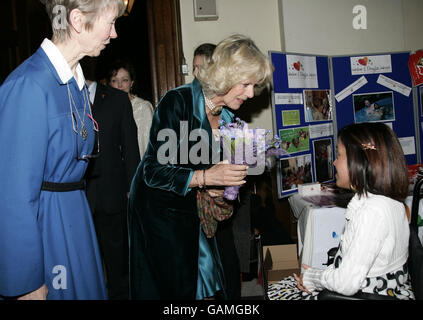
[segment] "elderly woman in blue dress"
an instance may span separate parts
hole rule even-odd
[[[38,50],[9,75],[0,88],[0,143],[1,147],[0,190],[2,197],[0,204],[0,298],[37,299],[107,299],[97,240],[84,190],[83,176],[90,158],[100,150],[95,138],[96,123],[92,117],[86,83],[78,61],[85,56],[98,56],[112,38],[117,38],[114,22],[123,12],[122,0],[46,0],[46,10],[52,22],[53,32],[52,40],[45,39]]]
[[[130,242],[130,283],[132,299],[184,299],[188,300],[225,297],[224,286],[221,264],[214,237],[215,225],[199,214],[210,208],[207,203],[222,200],[223,186],[236,186],[244,184],[248,167],[222,162],[198,161],[197,153],[208,152],[207,161],[218,151],[220,145],[213,142],[213,129],[219,128],[219,120],[231,122],[234,116],[231,111],[238,110],[245,101],[254,96],[256,87],[262,87],[269,83],[273,68],[269,60],[257,47],[251,39],[241,35],[232,35],[218,44],[209,62],[200,67],[196,79],[191,83],[168,91],[160,101],[153,117],[148,147],[132,183],[128,211]],[[209,197],[206,205],[202,201],[203,197]],[[194,137],[195,133],[201,133],[201,139]],[[197,148],[201,143],[201,152]]]

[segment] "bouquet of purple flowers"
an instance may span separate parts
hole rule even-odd
[[[280,138],[277,136],[272,136],[270,130],[260,129],[249,129],[248,124],[239,118],[235,118],[235,122],[227,124],[221,119],[219,133],[224,156],[231,164],[244,164],[249,166],[249,174],[256,175],[262,174],[265,169],[270,169],[275,164],[277,159],[282,155],[287,155],[286,151],[280,148]],[[229,200],[234,200],[238,196],[239,186],[230,186],[225,188],[223,197]]]

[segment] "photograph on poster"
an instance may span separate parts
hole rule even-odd
[[[391,121],[395,121],[395,116],[393,96],[393,91],[387,92],[382,92],[359,94],[353,94],[353,102],[355,123],[368,122]]]
[[[332,141],[331,137],[326,139],[315,140],[313,141],[314,159],[314,164],[316,181],[321,183],[326,182],[333,179],[333,152]]]
[[[332,111],[330,105],[330,90],[303,90],[304,98],[304,105],[305,121],[307,122],[332,120]]]
[[[299,110],[283,110],[282,113],[282,122],[283,126],[288,126],[299,125],[300,123],[300,114]]]
[[[307,151],[310,149],[309,136],[310,136],[308,127],[298,127],[296,128],[279,130],[279,136],[281,143],[281,148],[290,153],[294,153],[303,151]]]
[[[299,184],[308,183],[312,182],[312,173],[311,158],[311,154],[307,154],[299,156],[284,159],[280,159],[281,177],[282,192],[294,189],[297,189]]]

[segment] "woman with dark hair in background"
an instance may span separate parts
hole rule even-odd
[[[142,158],[147,147],[149,135],[149,132],[152,120],[154,110],[152,105],[150,102],[139,97],[135,94],[136,82],[136,76],[134,66],[126,61],[122,60],[117,60],[110,67],[107,77],[107,83],[114,88],[122,90],[127,93],[132,105],[134,119],[137,125],[139,150],[141,158]]]

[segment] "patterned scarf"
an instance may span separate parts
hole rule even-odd
[[[197,203],[198,213],[203,230],[207,237],[207,238],[211,238],[214,236],[217,229],[218,221],[222,221],[232,216],[233,212],[233,205],[229,203],[222,197],[211,197],[206,190],[197,190]]]

